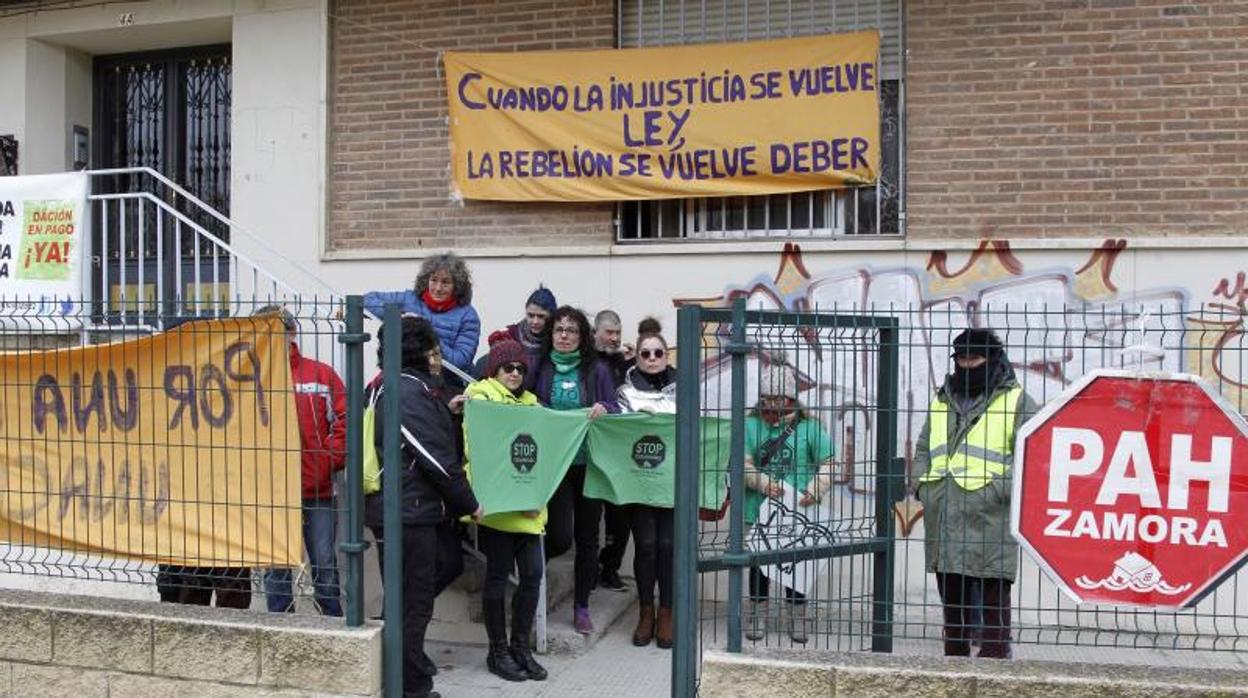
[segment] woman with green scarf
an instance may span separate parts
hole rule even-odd
[[[606,413],[619,413],[614,383],[608,367],[597,360],[590,323],[580,310],[566,306],[557,309],[550,321],[551,333],[545,338],[541,363],[526,382],[541,404],[555,410],[590,409],[586,417],[594,419]],[[588,607],[589,596],[598,574],[598,547],[599,525],[602,515],[602,501],[583,496],[587,459],[582,449],[548,505],[549,519],[547,526],[546,550],[547,560],[559,556],[575,544],[574,626],[577,632],[588,635],[594,630]]]

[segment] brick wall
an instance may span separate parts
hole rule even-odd
[[[404,250],[451,247],[458,249],[509,246],[583,246],[611,242],[614,205],[523,204],[468,201],[462,206],[448,201],[449,158],[444,81],[436,66],[436,52],[421,47],[491,51],[602,48],[614,46],[615,4],[612,0],[371,0],[334,0],[331,4],[332,85],[328,246],[330,250]]]
[[[1248,5],[1241,0],[1030,0],[910,0],[907,4],[908,237],[1103,237],[1111,235],[1243,235],[1248,227]]]

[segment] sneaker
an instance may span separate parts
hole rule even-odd
[[[627,587],[621,578],[618,572],[605,569],[603,569],[599,577],[598,586],[607,589],[614,591],[621,592],[627,591]]]
[[[588,607],[574,607],[574,628],[577,633],[584,635],[589,635],[593,633],[594,628]]]

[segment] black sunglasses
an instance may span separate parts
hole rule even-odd
[[[665,353],[664,349],[657,349],[653,350],[640,350],[640,356],[644,359],[648,359],[653,358],[660,359],[664,357]]]
[[[505,364],[500,367],[503,372],[508,373],[517,373],[522,375],[526,373],[527,369],[526,365],[522,363],[513,363],[515,362]]]

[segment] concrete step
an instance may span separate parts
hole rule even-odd
[[[587,652],[615,626],[622,623],[635,624],[637,609],[637,597],[633,580],[626,577],[627,590],[615,591],[598,587],[591,594],[589,606],[594,628],[593,633],[587,636],[577,633],[573,626],[573,598],[569,595],[565,601],[549,613],[547,621],[547,654],[559,656],[578,656]]]

